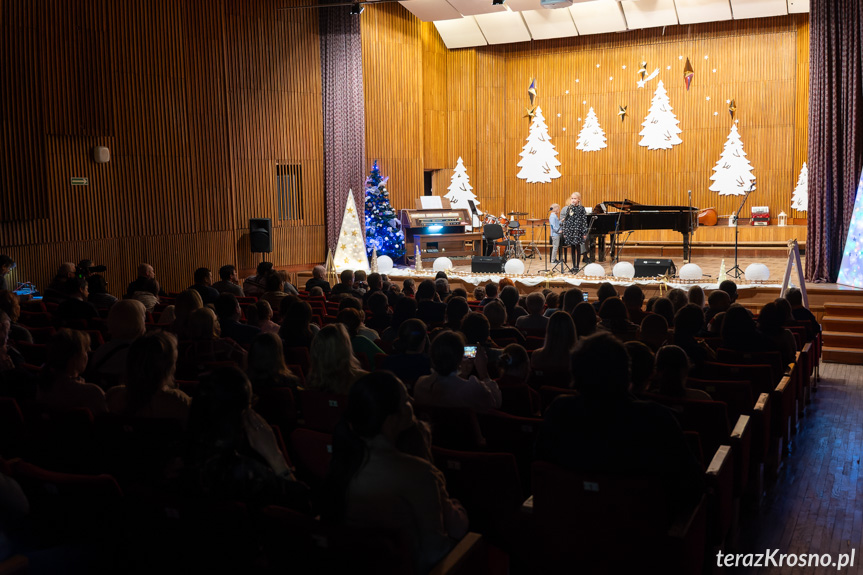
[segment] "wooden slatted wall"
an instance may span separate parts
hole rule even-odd
[[[2,51],[0,55],[0,155],[2,159],[0,213],[0,249],[19,261],[13,280],[29,280],[45,286],[59,263],[88,257],[107,266],[111,292],[120,294],[141,260],[152,262],[164,286],[174,291],[190,284],[193,270],[201,265],[215,269],[227,262],[252,269],[261,256],[249,253],[247,226],[249,217],[272,217],[275,252],[267,257],[280,266],[323,261],[324,232],[320,61],[317,10],[277,11],[288,2],[271,0],[1,0]],[[300,165],[302,173],[303,219],[279,221],[276,191],[276,165]],[[97,144],[111,149],[110,163],[94,164],[89,151]],[[71,187],[70,177],[88,177],[89,186]]]

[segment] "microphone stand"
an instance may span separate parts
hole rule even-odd
[[[739,231],[739,215],[743,208],[750,194],[754,189],[755,181],[753,180],[740,205],[735,215],[735,264],[733,268],[729,269],[726,273],[726,275],[731,276],[736,279],[739,279],[744,274],[738,264]]]
[[[558,263],[553,266],[552,272],[558,271],[560,274],[573,273],[573,268],[568,265],[563,259],[564,255],[561,251],[566,249],[566,245],[561,245],[559,249],[558,257],[559,257]],[[567,212],[569,215],[569,206],[567,206]],[[565,239],[565,237],[561,235],[561,240]],[[563,219],[560,219],[561,223],[563,222]],[[577,266],[578,262],[574,262]],[[566,217],[570,217],[568,214]],[[562,240],[560,244],[563,244]]]
[[[692,199],[691,190],[688,190],[688,219],[687,242],[684,248],[684,263],[691,263],[691,251],[692,247],[691,243],[693,227],[692,212]]]
[[[552,245],[550,238],[549,222],[547,218],[543,223],[543,227],[544,231],[543,234],[547,242],[548,247],[545,254],[544,263],[544,267],[543,272],[547,275],[549,271],[548,267],[549,253],[551,249]]]

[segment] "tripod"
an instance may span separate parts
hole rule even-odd
[[[730,269],[725,274],[736,279],[740,278],[744,273],[738,265],[739,231],[739,215],[743,208],[750,194],[754,189],[755,181],[753,180],[748,191],[746,191],[745,195],[735,215],[735,256],[734,254],[735,263],[734,267]]]
[[[547,220],[543,222],[543,235],[547,242],[549,247],[545,254],[544,263],[544,267],[542,271],[547,275],[549,271],[548,267],[549,253],[551,250],[551,245],[549,225]]]

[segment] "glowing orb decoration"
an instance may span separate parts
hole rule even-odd
[[[683,280],[698,280],[702,279],[703,275],[702,268],[698,265],[694,263],[688,263],[681,267],[678,273],[679,278]]]
[[[635,270],[633,264],[629,262],[619,262],[615,264],[612,271],[612,275],[617,278],[629,279],[633,278],[635,274]]]
[[[604,277],[606,274],[604,268],[599,263],[593,263],[588,265],[584,268],[583,272],[585,276],[594,277]],[[634,275],[634,268],[633,273]]]
[[[433,271],[438,272],[442,271],[445,272],[451,270],[453,267],[453,261],[446,257],[439,257],[434,260],[433,265]],[[380,269],[380,259],[378,263]]]
[[[517,275],[523,274],[525,270],[525,266],[523,261],[519,259],[514,258],[509,260],[505,263],[504,270],[506,274]]]
[[[752,263],[745,270],[745,278],[749,281],[765,281],[769,279],[770,275],[769,269],[764,263]]]
[[[377,258],[378,273],[382,274],[389,274],[392,270],[394,266],[393,261],[389,256],[384,255]]]

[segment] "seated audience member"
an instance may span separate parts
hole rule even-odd
[[[420,319],[408,319],[400,325],[398,338],[395,342],[394,349],[395,353],[388,356],[384,362],[383,369],[391,371],[403,381],[410,391],[415,383],[420,377],[430,374],[431,366],[429,351],[429,339],[426,326]]]
[[[64,262],[59,267],[57,272],[52,280],[44,291],[43,295],[44,301],[54,302],[58,303],[63,301],[68,297],[67,288],[67,281],[76,277],[76,267],[74,263],[70,262]]]
[[[107,412],[105,393],[96,385],[85,382],[81,376],[87,367],[90,338],[85,332],[62,328],[47,343],[47,360],[38,379],[37,401],[50,409],[63,410],[73,408],[87,408],[95,415]]]
[[[528,314],[518,318],[515,323],[516,328],[531,335],[539,334],[543,336],[548,325],[549,319],[543,315],[543,309],[545,305],[545,298],[541,292],[532,292],[526,298],[526,305]]]
[[[362,309],[360,300],[352,297],[344,297],[339,303],[339,312],[346,308],[356,309],[360,314],[361,319],[364,321],[365,315]],[[374,342],[381,338],[377,331],[369,328],[363,323],[359,326],[358,334]]]
[[[607,298],[617,298],[618,294],[616,288],[610,282],[602,282],[598,288],[596,293],[597,301],[593,303],[594,310],[598,314],[602,304]]]
[[[107,403],[110,411],[117,414],[137,417],[161,419],[175,419],[185,425],[188,416],[191,399],[187,394],[177,388],[174,379],[178,353],[176,337],[172,334],[158,330],[140,336],[133,342],[128,350],[124,385],[114,387],[107,392]]]
[[[708,307],[705,313],[705,321],[709,323],[717,313],[725,313],[731,305],[731,299],[727,292],[722,290],[714,290],[708,297]]]
[[[438,335],[431,344],[430,351],[432,373],[419,379],[414,386],[414,398],[417,404],[450,407],[468,407],[480,412],[484,412],[500,407],[502,399],[498,385],[489,376],[487,368],[488,359],[483,348],[479,346],[474,360],[464,360],[464,337],[456,332],[445,332]],[[474,369],[477,374],[468,376]]]
[[[384,332],[390,325],[392,320],[392,314],[389,310],[389,301],[382,290],[368,292],[372,295],[367,299],[367,306],[371,313],[371,318],[366,321],[367,326],[380,334]]]
[[[196,379],[207,370],[207,363],[224,362],[233,362],[244,369],[246,365],[247,352],[238,344],[231,339],[219,337],[219,325],[214,312],[209,308],[203,307],[192,312],[189,317],[186,330],[188,339],[180,342],[180,354],[177,371],[180,379]]]
[[[482,347],[485,351],[488,359],[488,363],[487,368],[492,378],[499,376],[497,365],[500,356],[502,352],[490,338],[490,325],[488,319],[483,313],[477,312],[471,312],[464,318],[460,332],[464,337],[466,345]]]
[[[362,300],[364,309],[368,307],[368,300],[372,294],[383,291],[383,280],[381,274],[374,272],[367,277],[368,289],[363,295]]]
[[[683,349],[695,367],[701,367],[705,361],[713,361],[716,357],[715,351],[702,341],[697,340],[696,338],[705,336],[704,327],[704,317],[702,308],[695,304],[688,304],[677,312],[675,316],[673,340],[673,344]]]
[[[354,274],[354,282],[355,280],[354,288],[364,294],[369,288],[367,281],[367,273],[363,270],[356,270]]]
[[[6,312],[0,311],[0,397],[8,397],[20,401],[31,401],[35,399],[37,392],[37,386],[33,376],[24,366],[25,362],[23,356],[8,340],[11,322]],[[0,546],[0,556],[2,556],[2,546]],[[2,531],[2,525],[0,525],[0,531]]]
[[[781,325],[786,326],[795,326],[795,320],[793,316],[793,310],[789,301],[785,298],[777,298],[773,300],[779,309]]]
[[[330,296],[334,296],[344,294],[358,298],[362,298],[362,292],[354,288],[354,272],[351,270],[343,270],[340,275],[340,283],[333,287],[330,292]]]
[[[687,295],[689,303],[695,304],[704,310],[706,300],[704,291],[702,287],[698,285],[694,285],[690,287]]]
[[[441,302],[435,288],[435,283],[431,280],[424,280],[419,285],[416,292],[417,310],[417,317],[422,320],[430,327],[437,324],[442,324],[445,320],[446,303]]]
[[[285,285],[278,273],[272,273],[265,280],[266,290],[258,299],[269,302],[273,309],[278,309],[282,300],[289,295],[285,290]]]
[[[241,370],[231,367],[216,369],[203,379],[189,413],[187,453],[183,472],[190,495],[228,501],[240,501],[256,509],[272,504],[289,507],[302,512],[310,512],[308,489],[296,480],[282,453],[272,428],[251,408],[252,392],[249,380]]]
[[[571,314],[574,322],[577,335],[580,340],[593,334],[597,331],[598,320],[594,306],[588,302],[581,301],[574,308]],[[569,293],[566,299],[570,300]]]
[[[153,266],[147,263],[142,263],[138,265],[137,272],[139,276],[127,286],[126,297],[131,297],[137,292],[142,292],[155,293],[156,297],[166,296],[167,295],[161,288],[157,280]],[[152,291],[155,284],[155,292]],[[146,306],[147,302],[142,302]]]
[[[361,311],[351,308],[345,308],[338,313],[337,322],[344,325],[351,340],[352,349],[354,354],[358,357],[366,359],[368,368],[373,368],[376,355],[384,352],[374,342],[358,334],[363,319]]]
[[[485,296],[480,302],[480,307],[483,307],[489,303],[498,299],[498,288],[497,284],[490,282],[485,285]]]
[[[513,386],[526,385],[531,375],[530,357],[524,347],[518,344],[509,344],[504,348],[498,363],[500,375],[497,379],[499,386]]]
[[[122,378],[126,371],[126,362],[131,344],[145,333],[146,310],[140,301],[127,299],[118,301],[108,313],[107,324],[110,339],[92,354],[87,372],[92,381],[106,390],[120,383]]]
[[[0,375],[0,383],[8,383],[4,381],[9,372],[16,369],[24,363],[24,358],[14,347],[10,345],[9,336],[11,329],[11,321],[8,315],[4,311],[0,310]],[[0,388],[0,396],[7,397],[6,390]]]
[[[201,297],[204,305],[214,304],[219,296],[219,292],[212,286],[212,272],[207,268],[203,267],[195,270],[194,275],[194,284],[188,288],[197,291]]]
[[[278,316],[280,319],[286,316],[290,307],[297,301],[304,301],[297,296],[292,294],[288,294],[285,298],[282,299],[278,306]],[[318,327],[312,323],[312,328],[315,329]],[[276,308],[272,308],[274,309],[274,314],[275,316]]]
[[[546,296],[545,302],[546,308],[544,315],[549,318],[555,313],[560,310],[560,295],[556,292],[549,292]]]
[[[84,278],[74,277],[67,280],[64,286],[66,297],[60,304],[55,312],[55,317],[63,322],[74,320],[87,320],[99,317],[99,312],[93,304],[87,301],[89,294],[89,289],[87,281]]]
[[[311,361],[309,375],[306,388],[340,394],[347,394],[350,388],[356,380],[368,373],[362,369],[359,361],[354,354],[349,335],[344,325],[340,323],[336,323],[323,327],[313,341],[310,350]]]
[[[220,280],[211,286],[220,293],[230,293],[237,297],[244,297],[245,295],[242,288],[239,284],[239,280],[236,266],[228,264],[221,267],[218,272]]]
[[[651,296],[653,297],[649,298],[645,306],[645,310],[648,314],[653,312],[653,307],[656,301],[657,301],[661,298],[658,296]]]
[[[255,274],[246,278],[243,282],[242,289],[246,297],[259,297],[263,295],[267,289],[266,281],[268,276],[273,272],[273,263],[264,261],[257,265]]]
[[[710,321],[707,326],[707,331],[709,335],[714,337],[721,336],[722,328],[726,312],[718,312]]]
[[[774,302],[769,302],[763,306],[758,316],[757,327],[766,339],[770,340],[779,351],[781,355],[783,365],[786,366],[795,361],[797,348],[795,338],[792,332],[783,326],[783,317],[778,305]]]
[[[483,312],[490,324],[490,335],[491,339],[500,345],[503,345],[499,341],[513,340],[523,346],[526,342],[524,335],[517,329],[506,324],[507,312],[501,301],[495,301],[490,303],[483,308]]]
[[[638,340],[644,343],[655,353],[661,347],[667,343],[669,339],[669,325],[664,316],[654,313],[650,313],[643,319],[638,332]]]
[[[311,288],[308,292],[309,296],[315,298],[323,298],[326,296],[325,295],[321,287],[317,286]]]
[[[473,295],[473,301],[477,302],[481,302],[486,296],[486,289],[482,286],[478,286],[474,288]]]
[[[772,351],[778,351],[779,347],[773,340],[766,338],[762,332],[757,328],[756,324],[749,311],[738,304],[733,304],[725,313],[721,334],[722,340],[722,347],[734,350],[747,352]]]
[[[118,301],[116,297],[107,292],[107,288],[108,284],[103,276],[99,274],[92,274],[86,278],[89,293],[87,301],[95,306],[98,310],[108,310]]]
[[[203,307],[203,303],[200,295],[196,290],[188,289],[180,293],[175,300],[174,309],[174,319],[170,326],[169,330],[177,336],[178,340],[182,341],[190,338],[187,332],[188,320],[192,312]]]
[[[465,298],[458,296],[452,296],[446,304],[446,309],[445,320],[443,328],[455,331],[460,330],[462,321],[470,312],[470,308]]]
[[[641,287],[635,284],[626,287],[621,299],[625,305],[629,321],[636,325],[640,325],[642,320],[648,314],[642,308],[645,297]]]
[[[12,291],[8,288],[15,287],[7,284],[6,276],[16,267],[16,262],[9,256],[5,254],[0,254],[0,291]]]
[[[515,285],[514,281],[510,278],[504,277],[499,280],[497,286],[498,284],[498,293],[502,292],[505,287],[510,286],[514,287]]]
[[[610,297],[605,299],[600,309],[599,314],[601,320],[598,325],[598,329],[606,330],[622,341],[629,341],[635,339],[637,335],[638,326],[628,320],[626,307],[622,300],[616,297]]]
[[[315,265],[312,271],[312,277],[306,283],[305,287],[306,291],[311,292],[312,288],[317,287],[321,288],[324,294],[329,294],[331,290],[329,282],[324,279],[326,275],[326,270],[324,266],[320,265]]]
[[[380,339],[385,342],[394,342],[399,336],[399,329],[403,322],[416,317],[417,304],[415,298],[403,297],[395,305],[390,326],[384,332],[380,334]]]
[[[631,365],[631,383],[630,390],[634,395],[639,396],[647,391],[654,372],[655,357],[653,352],[647,345],[640,341],[628,341],[624,345],[629,356]]]
[[[807,333],[815,334],[821,332],[821,327],[816,317],[808,308],[804,306],[802,292],[799,288],[791,287],[786,292],[785,297],[791,305],[792,310],[792,314],[795,320],[809,322],[809,329],[807,329]]]
[[[261,333],[254,338],[249,349],[247,374],[251,383],[253,391],[257,393],[270,388],[284,387],[297,388],[299,380],[287,366],[285,362],[282,340],[275,333]]]
[[[279,276],[282,281],[283,285],[283,290],[291,295],[297,296],[299,295],[299,291],[290,281],[288,272],[285,270],[277,270],[273,273],[275,273]]]
[[[414,297],[416,293],[416,285],[415,280],[411,278],[408,278],[403,281],[403,289],[402,289],[404,296],[409,297]]]
[[[467,301],[468,295],[466,289],[462,288],[456,288],[451,290],[450,294],[447,299],[449,300],[453,297],[461,297]]]
[[[376,372],[358,380],[351,390],[347,410],[333,437],[333,454],[328,477],[329,491],[332,495],[333,504],[326,514],[329,520],[351,525],[402,532],[411,541],[416,573],[426,573],[453,548],[457,540],[468,532],[468,519],[462,506],[448,495],[442,473],[426,460],[400,451],[397,447],[401,435],[417,425],[408,395],[403,384],[389,372]]]
[[[505,306],[507,318],[506,321],[507,325],[514,326],[516,322],[519,318],[528,314],[527,310],[519,305],[519,294],[517,289],[513,286],[506,286],[500,291],[499,301]]]
[[[264,333],[278,333],[280,329],[280,325],[272,321],[273,315],[273,310],[269,303],[265,301],[259,301],[254,304],[247,305],[244,309],[248,324],[259,328]]]
[[[450,295],[451,291],[448,281],[446,277],[439,277],[434,280],[435,290],[441,302],[445,302]]]
[[[567,313],[571,314],[575,320],[574,309],[579,305],[587,302],[584,298],[585,294],[580,288],[572,288],[561,293],[560,308]],[[597,308],[590,304],[594,309],[595,315],[597,312]]]
[[[673,302],[667,298],[663,297],[658,299],[653,306],[652,313],[663,316],[669,326],[673,326],[674,322],[674,317],[675,311]]]
[[[220,330],[220,337],[225,338],[229,338],[241,345],[245,345],[250,344],[255,337],[261,333],[260,328],[240,322],[241,310],[237,298],[233,294],[227,293],[223,293],[217,297],[214,308],[218,319]]]
[[[666,345],[659,349],[655,357],[655,371],[649,389],[653,393],[669,397],[700,400],[712,400],[711,396],[704,391],[697,389],[691,389],[687,387],[686,383],[692,366],[686,353],[683,349],[675,345]]]
[[[530,364],[532,369],[539,374],[545,375],[560,374],[560,382],[543,382],[546,384],[561,387],[568,387],[570,383],[570,355],[574,349],[577,340],[575,325],[571,315],[559,310],[550,317],[543,346],[532,353]]]
[[[20,316],[20,304],[18,296],[12,291],[4,290],[0,292],[0,311],[6,313],[10,321],[9,339],[29,343],[33,343],[32,335],[27,328],[17,323]]]
[[[558,397],[547,410],[535,446],[535,457],[558,465],[566,469],[632,476],[654,476],[661,480],[671,513],[689,508],[701,498],[704,489],[703,470],[691,452],[684,435],[671,410],[655,403],[638,401],[629,393],[630,379],[629,357],[623,344],[607,333],[599,333],[582,340],[572,358],[572,368],[578,395]]]
[[[397,302],[404,297],[401,292],[401,288],[396,284],[392,282],[388,281],[384,281],[383,286],[383,290],[388,300],[390,307],[394,307]]]
[[[159,297],[160,288],[158,282],[154,279],[147,279],[139,281],[136,290],[125,297],[128,299],[135,299],[141,302],[145,307],[148,313],[152,313],[156,305],[160,303],[160,295]]]
[[[674,309],[675,314],[686,305],[688,304],[687,292],[679,288],[675,288],[668,291],[665,297],[671,301]]]

